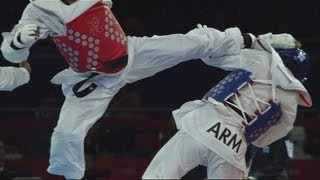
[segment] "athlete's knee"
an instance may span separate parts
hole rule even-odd
[[[51,140],[51,146],[50,153],[52,157],[56,157],[59,159],[63,159],[71,153],[81,153],[83,149],[84,139],[84,138],[78,136],[71,133],[67,132],[54,131]]]
[[[58,139],[62,141],[79,141],[84,140],[84,136],[82,134],[71,132],[73,131],[68,131],[60,129],[55,128],[53,133],[52,135],[52,139]]]

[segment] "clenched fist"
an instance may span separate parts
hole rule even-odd
[[[30,46],[39,39],[40,33],[40,27],[35,24],[28,24],[23,27],[17,32],[13,41],[14,45],[18,48],[24,48],[28,46]]]
[[[270,44],[276,49],[288,49],[297,48],[301,48],[301,43],[294,38],[291,34],[286,33],[276,34],[268,33],[266,34],[260,35],[258,36],[259,38],[264,40]]]

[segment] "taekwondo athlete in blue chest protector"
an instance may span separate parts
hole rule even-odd
[[[190,170],[199,165],[207,165],[207,179],[240,179],[245,177],[246,168],[245,154],[247,149],[247,145],[251,143],[259,147],[265,146],[285,136],[293,127],[298,105],[309,107],[313,104],[308,92],[302,84],[307,71],[308,63],[308,58],[303,50],[295,48],[297,44],[288,43],[286,34],[276,35],[276,42],[272,42],[263,35],[253,39],[251,49],[243,49],[238,55],[226,57],[217,57],[213,55],[202,60],[208,65],[232,71],[201,99],[185,103],[178,109],[172,112],[176,125],[179,130],[160,150],[153,159],[143,175],[142,179],[178,179],[182,177]],[[295,66],[297,71],[290,71],[286,65]],[[284,49],[276,51],[271,45]]]

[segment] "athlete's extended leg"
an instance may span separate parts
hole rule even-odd
[[[224,32],[222,32],[212,28],[206,28],[202,29],[195,29],[186,34],[175,34],[162,36],[144,37],[128,37],[128,52],[129,56],[128,69],[130,69],[127,78],[127,82],[133,82],[153,75],[161,71],[172,67],[182,62],[194,59],[211,56],[214,60],[214,57],[229,56],[233,56],[238,54],[243,46],[243,38],[239,29],[237,28],[232,28],[228,29]]]

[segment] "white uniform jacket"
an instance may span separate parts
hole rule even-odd
[[[29,72],[24,68],[8,67],[0,67],[0,91],[11,91],[20,86],[28,82],[30,78]]]
[[[293,127],[296,115],[298,105],[309,107],[312,105],[310,96],[305,88],[291,73],[284,65],[280,57],[270,45],[259,39],[254,40],[254,49],[243,49],[239,56],[218,57],[213,60],[209,58],[202,59],[206,64],[228,70],[243,69],[251,72],[256,77],[252,80],[262,80],[266,83],[254,83],[252,87],[256,97],[266,102],[273,96],[272,89],[272,84],[275,85],[275,100],[280,102],[282,111],[281,123],[272,127],[264,134],[252,143],[257,146],[262,147],[267,145],[286,135]],[[184,103],[180,109],[173,111],[173,115],[178,129],[186,132],[201,143],[232,164],[245,172],[246,167],[245,160],[245,154],[247,147],[247,143],[243,135],[243,127],[240,123],[242,117],[238,114],[231,110],[226,106],[216,101],[212,103],[200,100]],[[253,100],[245,96],[239,96],[242,107],[252,112],[257,109]],[[243,94],[250,94],[250,89],[246,86],[239,90]]]

